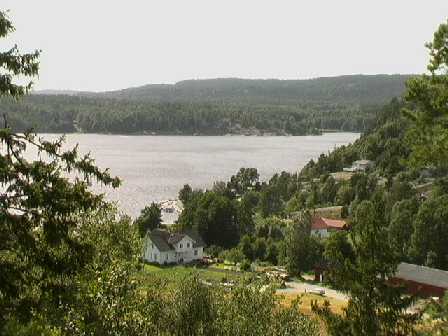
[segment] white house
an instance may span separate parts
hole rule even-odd
[[[188,263],[197,260],[201,260],[203,257],[203,250],[205,245],[201,237],[196,233],[192,231],[187,231],[180,233],[171,233],[165,230],[158,229],[146,232],[143,254],[143,259],[149,262],[161,264],[180,263]]]
[[[327,238],[332,232],[344,230],[347,228],[347,223],[343,220],[330,219],[316,215],[312,218],[311,229],[311,234],[318,236],[322,238]]]
[[[344,168],[343,171],[348,172],[363,172],[369,169],[374,165],[373,161],[367,160],[360,160],[353,162],[352,167],[348,168]]]

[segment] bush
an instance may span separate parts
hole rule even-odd
[[[249,271],[251,268],[251,263],[246,259],[241,263],[240,268],[243,271]]]
[[[222,253],[223,252],[223,248],[219,246],[215,245],[211,245],[211,246],[206,248],[205,250],[205,254],[211,256],[209,257],[215,258],[219,257]]]

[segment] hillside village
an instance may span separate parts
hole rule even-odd
[[[448,335],[448,20],[436,29],[432,41],[426,44],[430,56],[426,73],[408,78],[404,93],[380,108],[375,104],[361,107],[359,102],[392,93],[381,81],[382,75],[372,77],[374,87],[347,92],[352,80],[363,81],[362,75],[294,82],[292,97],[277,90],[280,81],[263,80],[249,90],[240,80],[210,80],[146,87],[86,96],[26,96],[40,72],[41,50],[22,53],[16,44],[0,53],[0,108],[12,113],[3,115],[0,139],[0,335],[84,336],[88,335],[117,336],[140,335],[185,336],[365,336],[435,336]],[[201,130],[207,135],[224,133],[235,124],[288,134],[314,134],[325,128],[362,130],[362,136],[352,144],[341,146],[310,160],[300,171],[275,173],[269,180],[261,180],[256,167],[242,167],[226,181],[216,181],[210,189],[196,189],[185,183],[176,200],[145,206],[135,220],[92,189],[93,183],[116,189],[123,181],[97,165],[90,154],[82,155],[76,146],[66,149],[64,135],[47,140],[28,127],[35,124],[45,130],[108,132],[172,132],[186,135]],[[87,25],[82,41],[96,35],[97,15],[84,16],[80,26],[77,5],[61,12],[54,3],[33,5],[14,1],[33,14],[27,21],[36,18],[35,31],[48,21],[48,13],[61,18],[56,30],[68,31],[64,21],[73,19],[76,34]],[[117,26],[136,49],[134,34],[126,34],[128,12],[120,5],[102,17],[101,23],[111,16],[113,25],[103,27],[108,35]],[[405,18],[416,28],[410,8],[422,23],[425,8],[437,13],[436,5],[408,3]],[[350,6],[346,33],[354,27],[366,36],[367,31],[350,17],[377,24],[379,15],[352,15]],[[0,9],[0,40],[16,31],[8,11]],[[404,25],[401,3],[396,9],[389,3],[381,10],[392,13],[393,25]],[[190,21],[205,7],[190,3],[179,12]],[[250,36],[265,26],[266,19],[253,26],[244,14],[241,29],[250,26]],[[118,55],[127,68],[136,60],[135,52]],[[150,92],[172,100],[146,103],[144,96]],[[87,54],[89,61],[117,56],[104,52]],[[325,36],[339,25],[313,19],[325,28]],[[179,212],[179,217],[167,226],[162,216]],[[327,83],[324,97],[315,94],[316,84]],[[207,14],[219,20],[226,11],[213,10]],[[83,61],[75,49],[87,50],[85,42],[82,48],[72,48],[77,63]],[[148,11],[142,11],[144,20],[135,21],[145,27]],[[188,45],[193,45],[195,34],[186,34]],[[402,92],[402,75],[393,86]],[[204,102],[194,102],[189,88]],[[65,80],[65,71],[82,69],[66,67],[59,80]],[[269,36],[262,37],[263,52]],[[220,89],[202,87],[219,84]],[[408,24],[406,34],[414,36]],[[325,120],[320,112],[333,116]],[[96,13],[104,15],[104,5]],[[82,74],[82,80],[95,78]],[[382,25],[373,25],[376,33]],[[334,85],[349,82],[347,86]]]
[[[326,252],[334,243],[343,244],[361,219],[356,214],[356,206],[364,200],[371,200],[382,207],[382,213],[377,213],[378,219],[390,226],[384,235],[395,247],[397,271],[389,275],[390,284],[404,286],[405,292],[426,300],[430,298],[440,300],[448,287],[448,263],[442,259],[438,262],[428,264],[422,259],[407,254],[411,249],[402,248],[418,241],[410,229],[419,209],[434,197],[446,197],[443,183],[444,170],[425,167],[417,169],[408,169],[403,163],[411,153],[402,146],[408,121],[401,116],[402,103],[394,101],[381,112],[377,126],[365,134],[352,145],[342,147],[311,162],[298,174],[280,173],[267,182],[260,182],[255,169],[242,169],[226,183],[217,183],[208,191],[193,190],[187,186],[178,194],[184,207],[177,223],[168,228],[172,231],[194,230],[205,242],[204,257],[200,260],[190,260],[212,270],[221,267],[229,272],[249,271],[266,276],[280,286],[279,293],[295,293],[314,292],[329,298],[344,298],[344,291],[334,291],[338,286],[336,263],[328,258]],[[413,215],[403,223],[401,207],[412,205]],[[202,225],[196,225],[201,220],[199,213],[217,214]],[[214,225],[229,237],[224,240],[221,234],[214,235]],[[445,253],[443,244],[430,253]],[[405,224],[405,237],[396,233]],[[229,245],[232,236],[235,242]],[[295,259],[290,257],[290,253],[294,253]]]

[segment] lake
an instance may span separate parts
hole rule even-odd
[[[91,152],[100,168],[110,168],[112,174],[120,177],[123,181],[122,187],[115,190],[94,186],[95,191],[105,191],[109,199],[117,202],[122,210],[133,217],[137,216],[142,208],[153,201],[158,201],[176,198],[180,188],[187,183],[196,188],[207,188],[212,186],[214,181],[226,181],[242,167],[256,167],[262,180],[268,179],[274,174],[282,171],[295,172],[303,167],[308,161],[341,145],[351,143],[360,136],[356,133],[326,133],[321,136],[279,136],[267,137],[245,136],[130,136],[87,134],[67,134],[67,146],[79,145],[80,152]],[[44,134],[43,137],[48,139],[57,137],[52,134]]]

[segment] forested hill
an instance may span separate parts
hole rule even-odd
[[[91,133],[215,135],[233,134],[260,135],[264,134],[291,135],[317,134],[323,129],[361,132],[373,125],[378,107],[404,91],[404,84],[410,75],[358,75],[306,80],[261,80],[227,79],[193,80],[180,82],[174,85],[151,85],[104,93],[49,91],[29,96],[18,102],[4,99],[0,100],[0,113],[6,113],[10,124],[19,131],[32,127],[38,132],[87,132]]]
[[[404,90],[404,83],[411,76],[407,75],[347,75],[349,76],[327,77],[304,80],[278,80],[274,79],[262,80],[257,80],[230,78],[181,81],[173,85],[148,85],[116,91],[112,91],[95,95],[100,95],[115,98],[145,101],[220,102],[276,104],[295,104],[305,102],[320,102],[366,104],[382,104],[388,102],[392,97],[401,95]]]

